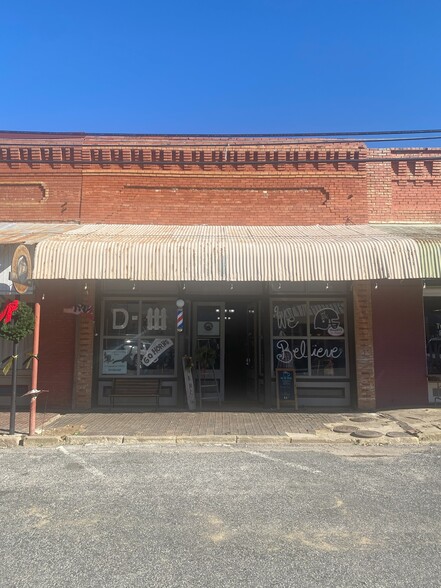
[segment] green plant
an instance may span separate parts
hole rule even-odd
[[[23,302],[19,302],[17,310],[13,314],[13,320],[7,323],[2,323],[0,327],[0,336],[3,338],[17,343],[33,332],[35,319],[32,308]]]
[[[211,347],[207,346],[200,346],[197,350],[194,356],[195,361],[201,368],[205,369],[214,367],[215,362],[217,354],[215,349]]]

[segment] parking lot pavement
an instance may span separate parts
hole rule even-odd
[[[121,446],[0,450],[0,518],[2,525],[0,585],[17,588],[68,586],[72,588],[219,587],[327,587],[352,588],[357,585],[372,588],[438,587],[441,568],[439,553],[440,522],[439,509],[441,447],[365,447],[348,445],[304,447],[196,446]]]

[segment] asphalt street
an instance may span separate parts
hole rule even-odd
[[[441,516],[441,447],[390,447],[326,446],[268,447],[236,446],[99,446],[0,450],[0,586],[9,588],[94,587],[263,587],[439,587],[441,583]]]

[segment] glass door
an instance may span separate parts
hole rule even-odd
[[[213,302],[206,303],[202,302],[195,304],[193,335],[192,354],[194,362],[199,364],[205,369],[213,369],[215,378],[218,379],[222,402],[224,399],[224,360],[225,324],[225,303]],[[198,374],[196,369],[196,379]]]

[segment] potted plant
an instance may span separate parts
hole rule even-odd
[[[197,350],[194,356],[194,360],[201,370],[209,369],[214,368],[215,361],[216,359],[217,353],[215,349],[209,346],[200,346]]]

